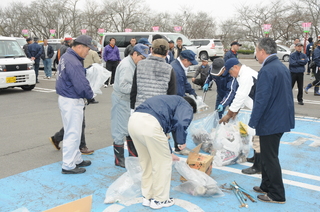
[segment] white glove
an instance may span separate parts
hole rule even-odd
[[[131,109],[130,111],[130,115],[132,115],[134,113],[134,109]]]

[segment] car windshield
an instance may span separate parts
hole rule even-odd
[[[10,58],[21,57],[25,57],[25,54],[16,40],[0,40],[0,58]]]
[[[180,37],[181,37],[183,41],[183,45],[185,46],[189,46],[193,45],[191,41],[185,36],[183,34],[177,33],[175,34],[165,34],[166,37],[170,39],[168,40],[172,40],[176,43],[177,38]]]
[[[27,44],[26,39],[22,38],[18,38],[16,39],[20,46],[25,46],[23,45]]]

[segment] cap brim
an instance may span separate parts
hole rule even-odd
[[[140,54],[147,58],[149,55],[144,53],[142,53]]]
[[[224,66],[220,69],[211,69],[211,70],[210,74],[214,76],[221,76],[225,71],[225,67]]]
[[[91,44],[86,46],[88,47],[92,50],[97,51],[98,49]]]
[[[190,60],[190,61],[192,64],[193,65],[197,65],[198,63],[195,59],[194,60]]]

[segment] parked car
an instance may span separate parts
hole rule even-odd
[[[0,89],[3,89],[16,87],[20,87],[24,90],[30,91],[34,88],[36,83],[36,79],[35,72],[33,68],[33,64],[34,62],[29,59],[25,54],[19,43],[17,42],[16,38],[8,37],[0,37]]]
[[[26,39],[24,38],[18,37],[14,37],[21,47],[22,49],[24,45],[27,44]]]
[[[52,58],[52,69],[56,70],[56,59],[57,51],[61,46],[62,45],[60,41],[57,41],[53,42],[48,42],[48,45],[52,46],[54,51],[54,54]],[[40,61],[39,68],[44,68],[43,62],[41,58]],[[43,43],[39,43],[39,45],[43,46]]]
[[[289,47],[283,45],[277,44],[277,55],[279,59],[279,60],[283,60],[285,62],[289,62],[291,51]],[[254,51],[254,57],[257,61],[256,55],[256,51]]]
[[[193,45],[197,46],[198,51],[197,52],[197,57],[201,60],[203,59],[208,60],[209,58],[213,61],[214,58],[217,57],[223,57],[224,55],[224,50],[223,45],[219,39],[191,39],[191,41],[193,44]]]

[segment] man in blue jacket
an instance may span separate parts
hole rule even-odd
[[[260,186],[256,186],[252,189],[259,193],[264,193],[264,195],[258,195],[258,199],[265,202],[274,203],[284,203],[286,201],[281,169],[278,156],[279,150],[280,140],[284,132],[288,132],[293,129],[295,124],[294,115],[294,107],[290,72],[286,66],[280,62],[276,54],[277,52],[277,46],[274,40],[270,38],[263,38],[258,43],[256,49],[256,56],[259,62],[262,66],[258,74],[258,78],[256,82],[256,89],[254,102],[250,120],[248,125],[254,129],[256,129],[256,135],[258,135],[260,139],[261,160],[262,172],[262,180]]]
[[[38,37],[34,37],[34,42],[28,46],[28,52],[26,52],[30,55],[27,55],[29,59],[30,57],[34,62],[34,69],[36,76],[36,83],[39,83],[38,78],[39,67],[40,59],[42,53],[42,49],[40,45],[38,43]]]
[[[237,42],[238,41],[233,41],[231,44],[231,49],[227,52],[226,53],[224,57],[224,59],[225,63],[228,59],[233,58],[237,58],[237,53],[240,47],[241,46],[243,45]]]
[[[320,51],[320,40],[319,40],[314,44],[318,46],[314,49],[313,57],[313,61],[314,61],[316,65],[315,72],[315,80],[311,83],[308,84],[304,89],[306,94],[308,94],[308,89],[314,86],[319,86],[320,84]],[[320,95],[319,91],[315,89],[315,91],[314,95],[316,96],[320,96]]]
[[[289,69],[291,73],[292,83],[292,88],[294,87],[295,83],[296,82],[297,82],[298,90],[297,98],[299,106],[300,105],[304,105],[302,97],[303,97],[303,80],[304,76],[305,66],[308,62],[308,60],[307,56],[303,53],[302,52],[303,48],[303,44],[302,43],[299,43],[295,44],[295,50],[294,52],[290,54],[289,65]]]
[[[139,159],[142,170],[142,178],[141,187],[143,198],[142,206],[150,207],[153,209],[159,209],[163,207],[168,207],[174,205],[174,199],[169,197],[173,158],[166,134],[175,131],[178,144],[180,149],[184,149],[186,145],[187,129],[193,118],[193,113],[196,113],[197,109],[196,101],[189,97],[182,97],[175,95],[159,95],[147,99],[145,102],[139,105],[129,119],[128,128],[129,133],[131,136],[139,156]]]
[[[59,96],[58,102],[64,127],[63,148],[63,153],[62,174],[78,174],[83,173],[87,170],[82,167],[91,165],[91,161],[82,159],[79,147],[81,136],[84,108],[85,102],[91,100],[94,96],[93,92],[90,86],[89,82],[86,78],[86,72],[82,62],[87,55],[90,48],[94,49],[91,43],[92,42],[92,38],[86,35],[81,35],[75,39],[72,45],[72,48],[68,48],[65,54],[60,58],[56,81],[56,91]]]

